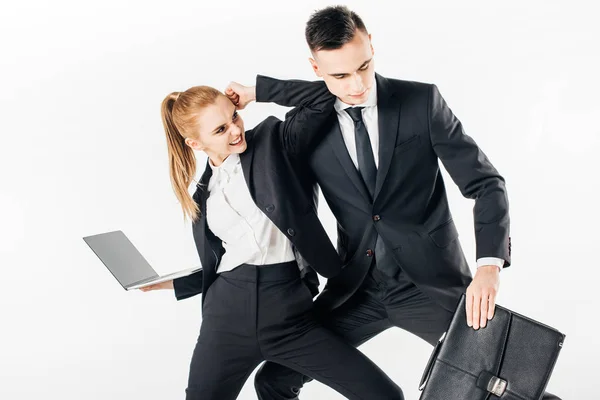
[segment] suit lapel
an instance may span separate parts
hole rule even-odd
[[[372,201],[364,183],[348,152],[347,148],[344,142],[338,120],[336,115],[334,123],[332,125],[331,130],[327,135],[329,143],[332,147],[334,153],[351,181],[364,198],[369,202]]]
[[[198,249],[205,254],[201,254],[201,261],[204,263],[214,256],[207,250],[212,250],[211,244],[207,237],[208,235],[208,227],[206,215],[207,204],[207,200],[209,196],[208,188],[208,184],[212,175],[212,170],[207,159],[205,171],[197,184],[197,191],[200,209],[200,216],[198,220],[193,223],[195,224],[199,224],[199,231],[197,235],[195,235]],[[209,270],[208,265],[203,264],[203,268],[207,271]]]
[[[390,167],[398,133],[400,110],[400,101],[398,97],[394,95],[390,84],[388,80],[380,75],[376,74],[377,86],[377,96],[379,139],[379,161],[374,198],[374,202],[382,187]]]
[[[252,175],[252,169],[254,154],[253,136],[254,130],[246,131],[247,150],[240,154],[240,160],[245,180],[248,187],[251,195],[253,199],[255,199]]]
[[[205,219],[206,213],[206,203],[209,195],[208,188],[208,184],[212,175],[212,169],[209,164],[209,162],[207,159],[205,170],[199,181],[196,186],[199,194],[200,204],[201,218]]]
[[[197,184],[197,188],[202,189],[206,188],[208,185],[209,181],[212,176],[212,169],[210,166],[208,158],[207,159],[207,163],[206,161],[205,169],[200,179]]]

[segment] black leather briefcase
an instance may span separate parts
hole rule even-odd
[[[539,400],[544,392],[566,336],[555,329],[497,305],[494,317],[487,322],[487,326],[478,330],[468,327],[466,322],[465,299],[463,295],[448,329],[439,341],[430,358],[422,378],[420,388],[422,392],[420,400],[490,400],[499,398],[505,400]]]

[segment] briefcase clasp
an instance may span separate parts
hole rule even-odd
[[[506,389],[507,385],[507,381],[504,380],[495,376],[491,378],[490,379],[487,386],[487,391],[493,394],[498,397],[501,397],[504,393]]]

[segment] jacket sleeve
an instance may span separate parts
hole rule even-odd
[[[435,85],[431,85],[429,95],[428,118],[430,137],[434,151],[460,190],[463,196],[475,200],[474,211],[474,218],[476,245],[476,258],[495,257],[505,260],[505,267],[510,266],[509,205],[504,179],[494,167],[472,138],[465,134],[461,123],[451,111]]]
[[[204,271],[200,270],[196,272],[187,276],[182,277],[174,279],[173,283],[175,295],[177,300],[185,299],[196,295],[202,293],[203,281],[203,272]]]
[[[313,82],[298,80],[280,80],[264,76],[258,75],[256,83],[256,102],[273,102],[279,105],[294,108],[287,113],[279,132],[282,147],[290,154],[298,155],[308,151],[320,135],[319,128],[332,114],[336,97],[329,92],[324,82],[320,81]]]

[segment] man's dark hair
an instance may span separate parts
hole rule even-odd
[[[332,6],[319,10],[312,14],[306,26],[305,33],[306,40],[311,51],[328,50],[333,50],[338,49],[353,39],[358,29],[366,33],[368,32],[361,18],[354,12],[350,10],[345,6]]]

